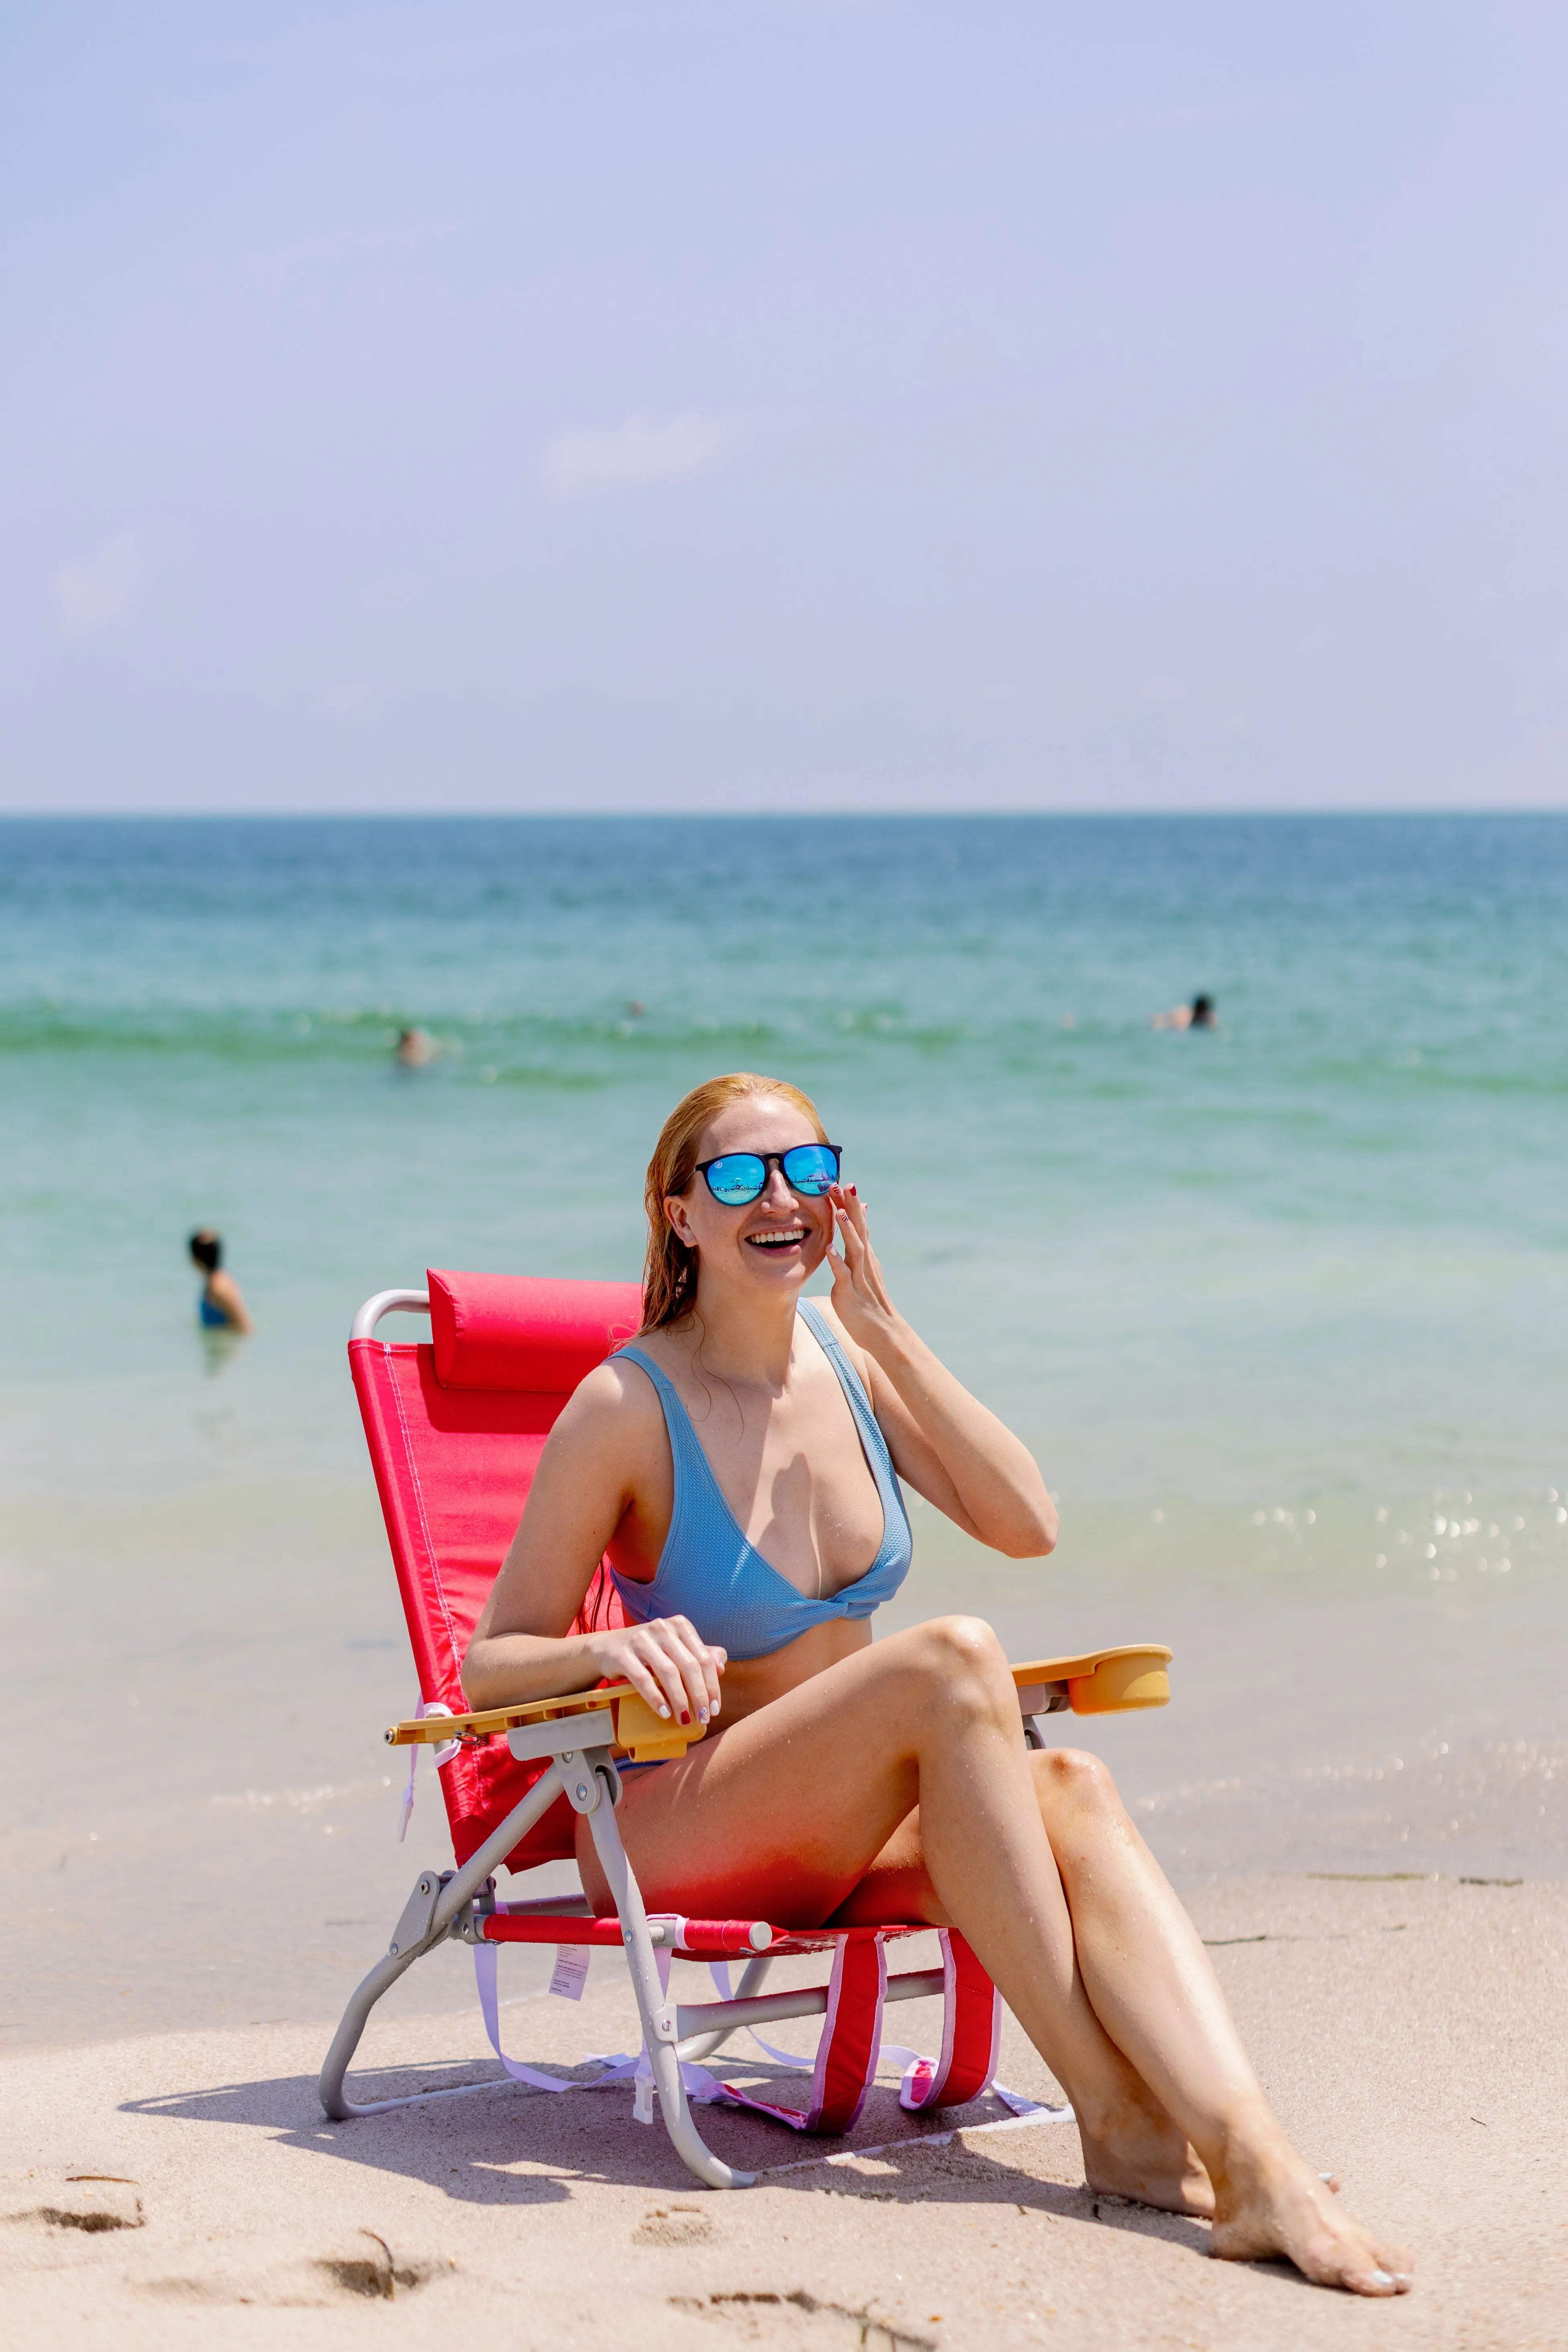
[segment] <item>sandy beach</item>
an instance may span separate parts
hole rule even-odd
[[[1007,2120],[993,2098],[931,2120],[904,2116],[886,2077],[848,2142],[806,2142],[737,2112],[703,2111],[715,2147],[765,2176],[752,2191],[714,2196],[686,2177],[658,2128],[639,2127],[624,2088],[552,2097],[507,2086],[358,2124],[328,2124],[314,2099],[326,2023],[156,2035],[84,2049],[26,2052],[5,2060],[1,2260],[11,2344],[226,2347],[410,2341],[462,2327],[512,2346],[644,2344],[823,2347],[1049,2345],[1235,2352],[1380,2343],[1509,2352],[1561,2345],[1567,2277],[1568,2071],[1559,2035],[1568,1887],[1276,1874],[1222,1882],[1189,1898],[1269,2092],[1300,2146],[1340,2176],[1354,2209],[1415,2249],[1417,2291],[1397,2303],[1372,2305],[1308,2288],[1284,2266],[1211,2263],[1204,2227],[1085,2192],[1071,2124]],[[633,2037],[631,2004],[618,1967],[597,1963],[583,2004],[534,1996],[502,2011],[512,2052],[566,2068]],[[475,2014],[395,2018],[366,2047],[380,2093],[495,2073]],[[1038,2098],[1055,2087],[1009,2021],[1000,2078]],[[917,2046],[937,2029],[934,2003],[899,2015]]]
[[[1172,1639],[1179,1655],[1169,1710],[1063,1725],[1065,1737],[1100,1750],[1202,1928],[1269,2094],[1303,2151],[1341,2176],[1353,2209],[1415,2252],[1417,2290],[1395,2308],[1311,2292],[1284,2268],[1210,2263],[1205,2228],[1085,2194],[1072,2125],[1009,2122],[994,2099],[920,2124],[899,2110],[889,2074],[848,2143],[805,2142],[737,2112],[704,2111],[713,2145],[764,2179],[733,2197],[700,2190],[621,2087],[554,2098],[502,2085],[410,2114],[337,2126],[321,2114],[314,2080],[342,2000],[388,1936],[416,1871],[448,1851],[430,1775],[400,1847],[397,1777],[374,1727],[397,1710],[405,1672],[378,1528],[362,1512],[324,1575],[306,1548],[291,1558],[279,1506],[225,1549],[223,1579],[187,1581],[197,1631],[169,1668],[141,1655],[117,1690],[106,1654],[100,1682],[134,1773],[106,1780],[100,1748],[54,1742],[59,1667],[19,1700],[29,1819],[6,1830],[20,1896],[0,1927],[6,1987],[0,2077],[0,2263],[11,2342],[291,2346],[441,2322],[496,2326],[508,2345],[595,2344],[629,2324],[649,2345],[958,2346],[1171,2347],[1181,2352],[1379,2342],[1518,2351],[1563,2342],[1568,2078],[1559,2032],[1567,1922],[1554,1553],[1501,1590],[1441,1584],[1353,1593],[1342,1579],[1177,1578],[1164,1565],[992,1570],[975,1591],[1017,1655],[1047,1621],[1065,1641],[1131,1629]],[[494,2076],[464,1951],[442,1947],[395,1989],[365,2045],[372,2095]],[[634,2012],[618,1959],[596,1957],[582,2007],[545,1996],[545,1953],[503,1957],[508,2048],[591,2080],[584,2053],[635,2047]],[[935,1541],[900,1603],[912,1618],[947,1606],[963,1571]],[[1055,2087],[1010,2023],[999,2079],[1038,2098]],[[896,2038],[935,2048],[934,2004],[896,2011]],[[203,1614],[239,1612],[244,1672]],[[170,1562],[213,1558],[196,1529]],[[531,1894],[574,1878],[553,1864]],[[199,1685],[180,1655],[214,1659]],[[39,1626],[55,1579],[37,1576]],[[313,1653],[286,1646],[310,1622]],[[807,2026],[775,2038],[809,2051]]]

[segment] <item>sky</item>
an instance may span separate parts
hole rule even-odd
[[[1118,0],[902,5],[900,0],[441,0],[440,5],[11,0],[0,18],[0,812],[1376,808],[1568,806],[1568,12],[1517,0]]]

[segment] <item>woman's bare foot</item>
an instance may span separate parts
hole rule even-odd
[[[1216,2177],[1210,2252],[1217,2258],[1240,2261],[1284,2256],[1314,2283],[1371,2296],[1406,2293],[1412,2284],[1410,2258],[1402,2251],[1384,2245],[1331,2200],[1337,2187],[1312,2174],[1287,2146],[1259,2154],[1251,2148],[1232,2158]]]
[[[1131,2199],[1166,2211],[1205,2219],[1215,2214],[1215,2200],[1209,2176],[1195,2151],[1169,2116],[1153,2105],[1127,2107],[1092,2132],[1079,2119],[1086,2183],[1092,2189]]]

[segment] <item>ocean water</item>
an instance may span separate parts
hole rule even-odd
[[[409,1700],[395,1612],[342,1351],[359,1299],[438,1265],[629,1278],[639,1270],[641,1171],[663,1112],[700,1077],[741,1066],[785,1075],[814,1093],[864,1195],[893,1296],[933,1344],[1036,1447],[1064,1514],[1059,1554],[1026,1583],[921,1511],[910,1605],[983,1607],[1018,1653],[1180,1630],[1205,1711],[1115,1741],[1153,1820],[1190,1819],[1192,1868],[1258,1859],[1291,1790],[1298,1854],[1422,1851],[1431,1864],[1563,1852],[1552,1674],[1568,1558],[1568,817],[11,822],[0,824],[0,1538],[24,1709],[98,1708],[142,1792],[107,1821],[101,1754],[79,1740],[26,1769],[7,1830],[15,1854],[157,1852],[217,1835],[259,1881],[383,1801],[375,1728]],[[245,1344],[202,1339],[184,1238],[216,1222],[258,1326]],[[1373,1626],[1381,1657],[1403,1657],[1397,1706],[1286,1705]],[[1380,1790],[1390,1727],[1430,1768],[1425,1795],[1335,1813],[1325,1789]],[[1217,1032],[1155,1032],[1150,1015],[1203,989],[1218,1001]],[[442,1054],[416,1074],[390,1058],[401,1024],[428,1028]],[[1247,1769],[1218,1728],[1229,1692],[1255,1737]],[[1475,1785],[1450,1807],[1440,1759],[1465,1748]]]
[[[348,1471],[340,1341],[358,1297],[437,1263],[628,1277],[640,1265],[640,1176],[662,1112],[695,1079],[729,1066],[780,1071],[814,1091],[865,1195],[894,1291],[926,1332],[1038,1445],[1053,1485],[1087,1501],[1276,1506],[1468,1488],[1522,1497],[1564,1471],[1563,1377],[1568,1343],[1568,819],[1356,819],[13,823],[0,827],[0,1051],[9,1139],[0,1185],[6,1256],[7,1489],[142,1496],[204,1479]],[[219,1371],[196,1342],[184,1233],[216,1220],[260,1328]],[[1149,1014],[1203,987],[1218,999],[1218,1034],[1152,1032]],[[398,1023],[422,1023],[446,1051],[412,1076],[389,1059]],[[72,1398],[118,1396],[85,1459]]]

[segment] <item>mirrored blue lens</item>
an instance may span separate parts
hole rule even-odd
[[[713,1161],[706,1170],[706,1179],[711,1194],[723,1205],[745,1205],[758,1198],[764,1187],[767,1173],[765,1162],[759,1155],[742,1152],[726,1155]]]
[[[795,1148],[783,1155],[781,1165],[786,1182],[795,1191],[809,1197],[820,1197],[837,1181],[837,1155],[830,1147],[815,1144]]]

